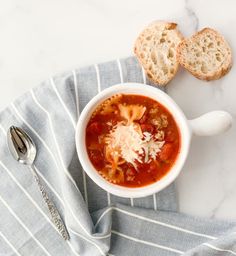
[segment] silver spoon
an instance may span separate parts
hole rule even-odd
[[[43,198],[49,210],[53,222],[60,233],[65,240],[69,240],[69,235],[67,231],[63,221],[54,203],[50,200],[48,195],[44,187],[41,182],[34,165],[34,161],[37,153],[36,147],[30,136],[19,127],[11,126],[8,131],[7,138],[9,150],[17,161],[28,166],[29,166],[38,185]]]

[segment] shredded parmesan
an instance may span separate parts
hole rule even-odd
[[[134,168],[136,166],[135,162],[137,161],[141,163],[143,162],[148,163],[151,159],[155,159],[157,154],[161,149],[165,142],[163,141],[156,141],[152,134],[147,132],[142,133],[140,127],[137,123],[132,123],[126,126],[123,122],[119,122],[109,134],[105,141],[106,141],[108,147],[110,147],[114,150],[119,148],[120,153],[122,158],[127,162],[133,164]]]

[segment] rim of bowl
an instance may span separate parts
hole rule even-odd
[[[159,89],[149,85],[138,83],[124,83],[118,84],[105,89],[91,99],[84,108],[80,115],[76,128],[75,138],[77,153],[83,169],[94,182],[103,189],[110,193],[120,197],[131,198],[143,197],[157,193],[172,183],[178,176],[182,169],[188,154],[191,137],[191,131],[188,125],[188,121],[182,111],[172,98]],[[92,113],[100,103],[101,103],[106,99],[117,93],[140,95],[146,96],[162,104],[172,115],[176,122],[179,129],[181,140],[180,151],[175,162],[169,171],[159,180],[154,183],[145,186],[132,188],[118,185],[109,182],[101,176],[92,164],[88,156],[85,139],[87,125]]]

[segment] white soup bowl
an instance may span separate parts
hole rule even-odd
[[[85,107],[82,112],[79,119],[76,130],[76,146],[79,159],[84,170],[93,181],[99,186],[108,192],[121,197],[125,197],[134,198],[147,196],[159,192],[173,182],[177,177],[182,169],[189,152],[189,148],[192,134],[203,136],[208,136],[218,134],[227,130],[232,125],[232,118],[229,113],[222,111],[216,111],[210,112],[192,120],[187,120],[183,112],[180,108],[174,101],[172,98],[162,91],[154,87],[148,85],[136,83],[124,83],[109,87],[101,92],[93,98],[90,101]],[[180,151],[175,162],[166,175],[154,183],[141,187],[130,188],[111,183],[102,177],[96,170],[92,164],[87,153],[85,137],[86,137],[86,128],[91,116],[91,115],[98,105],[108,98],[116,94],[121,94],[129,94],[146,96],[162,104],[171,113],[179,128],[181,142]]]

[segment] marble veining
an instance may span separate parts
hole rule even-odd
[[[196,14],[191,7],[190,2],[189,4],[190,0],[185,0],[185,8],[187,12],[189,17],[191,17],[193,21],[194,31],[197,31],[198,29],[199,24],[199,20]]]
[[[0,84],[1,88],[0,99],[0,110],[12,100],[50,76],[54,74],[92,63],[96,63],[131,55],[134,40],[139,32],[145,25],[154,20],[165,20],[176,21],[185,36],[189,36],[196,31],[207,26],[212,27],[220,31],[228,41],[235,53],[236,51],[236,36],[232,28],[236,22],[235,10],[236,6],[235,0],[200,0],[196,1],[192,0],[132,0],[128,1],[90,0],[33,1],[27,0],[21,1],[14,0],[10,1],[2,1],[0,12],[1,47],[0,56]],[[236,78],[235,65],[227,76],[217,81],[207,82],[198,80],[181,68],[176,77],[168,86],[167,90],[183,110],[188,118],[191,119],[211,110],[222,109],[230,112],[234,119],[234,124],[231,130],[225,134],[213,137],[194,137],[188,159],[177,182],[180,202],[180,210],[186,213],[215,218],[231,218],[236,219],[236,209],[235,205],[236,197],[236,127],[235,123],[236,117],[236,88],[235,84]]]

